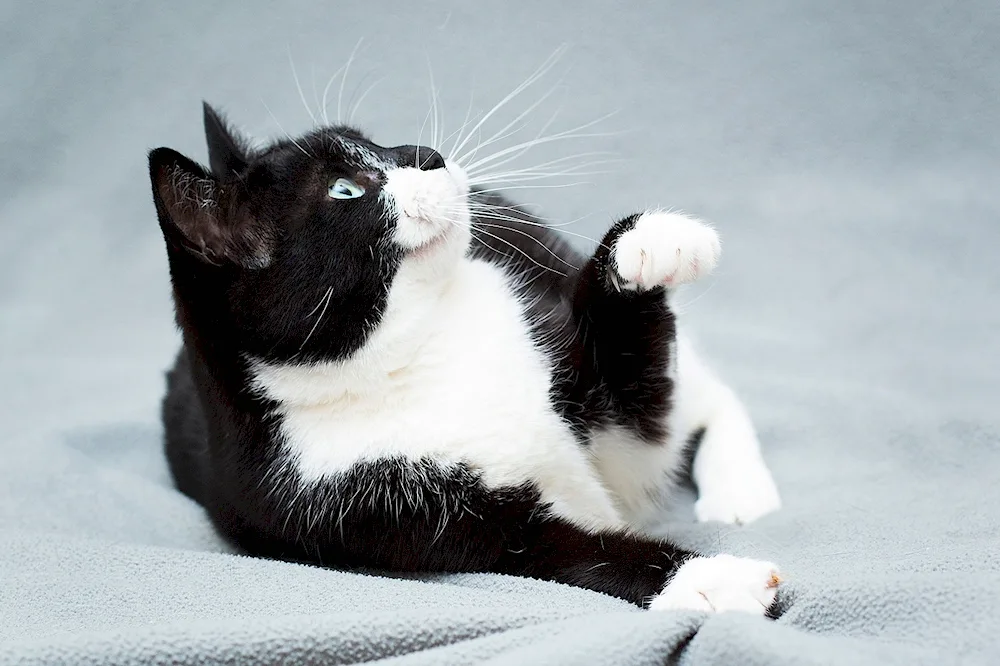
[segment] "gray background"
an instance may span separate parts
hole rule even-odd
[[[277,645],[359,660],[413,652],[407,659],[555,658],[636,663],[673,653],[689,663],[749,661],[966,660],[995,651],[1000,545],[1000,426],[999,189],[1000,163],[1000,6],[993,2],[526,3],[436,2],[379,3],[3,3],[0,17],[0,659],[136,659],[153,654],[265,659]],[[416,141],[429,107],[429,62],[447,134],[459,128],[474,93],[473,112],[485,112],[565,43],[570,48],[549,74],[502,116],[509,120],[553,87],[556,91],[529,118],[536,131],[557,108],[556,132],[618,112],[590,130],[608,135],[540,145],[511,166],[523,167],[586,151],[608,150],[619,160],[573,187],[514,191],[554,220],[584,219],[569,229],[594,238],[619,214],[652,205],[680,207],[715,222],[725,241],[722,268],[706,285],[688,295],[686,313],[704,349],[750,404],[786,504],[783,512],[744,529],[694,524],[683,502],[667,527],[687,545],[775,559],[790,577],[783,598],[789,610],[778,624],[738,617],[649,617],[592,594],[529,582],[486,577],[447,578],[440,584],[372,579],[229,556],[196,506],[171,490],[159,449],[158,400],[176,343],[164,253],[150,200],[144,152],[164,144],[204,161],[199,101],[208,98],[259,139],[307,130],[311,123],[294,84],[292,60],[309,105],[363,37],[345,86],[345,107],[381,76],[355,118],[384,145]],[[418,651],[433,643],[452,643],[443,653]]]

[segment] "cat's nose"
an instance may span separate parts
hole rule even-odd
[[[442,155],[433,149],[425,146],[406,145],[395,149],[397,164],[402,167],[415,167],[425,171],[443,168],[445,167],[445,161]]]

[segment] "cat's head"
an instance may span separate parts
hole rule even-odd
[[[206,103],[204,115],[210,170],[168,148],[158,148],[148,154],[153,196],[168,252],[181,325],[214,328],[199,335],[232,339],[242,354],[271,360],[342,359],[361,347],[386,315],[394,285],[403,273],[406,283],[431,290],[445,283],[470,243],[468,185],[464,171],[431,148],[410,145],[388,148],[377,145],[352,127],[320,128],[300,137],[254,149]]]

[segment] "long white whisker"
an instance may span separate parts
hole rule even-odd
[[[329,286],[324,297],[320,302],[324,306],[313,326],[300,347],[298,351],[301,352],[304,348],[323,319],[331,300],[333,288]],[[307,318],[313,314],[319,307],[319,303],[307,316]]]
[[[552,135],[536,138],[498,151],[467,166],[466,171],[472,173],[478,168],[513,153],[513,157],[501,162],[500,166],[518,157],[531,148],[535,146],[562,140],[581,138],[588,138],[610,136],[614,136],[617,132],[601,132],[581,133],[581,131],[589,128],[613,116],[617,112],[613,112],[595,120],[571,129],[562,131]]]
[[[557,109],[542,126],[535,135],[534,139],[538,139],[543,136],[548,129],[554,122],[562,109]],[[475,163],[475,159],[478,154],[479,148],[477,147],[467,158],[467,162]],[[505,162],[495,166],[501,166],[507,162]]]
[[[562,277],[566,277],[568,275],[556,269],[544,265],[510,242],[479,227],[473,227],[472,232],[486,235],[506,245],[523,256],[541,269],[554,273]],[[498,252],[495,248],[490,248]]]
[[[542,248],[555,259],[564,264],[575,271],[578,267],[559,256],[548,246],[541,240],[522,230],[505,225],[497,224],[493,224],[477,220],[478,225],[492,228],[509,230],[526,237],[533,241]],[[476,229],[476,224],[473,224],[473,229]]]
[[[490,183],[529,181],[566,177],[575,177],[583,175],[594,175],[610,173],[609,169],[592,170],[596,167],[608,165],[606,161],[596,161],[594,162],[584,163],[560,170],[552,171],[538,171],[527,169],[508,172],[502,172],[474,177],[468,179],[469,185],[476,185]]]
[[[264,100],[260,98],[261,103],[263,104],[268,113],[279,129],[291,143],[297,147],[302,153],[309,157],[315,157],[299,144],[283,127],[277,119]]]
[[[523,171],[540,171],[545,168],[559,164],[588,157],[602,156],[606,157],[617,154],[611,151],[588,151],[554,159],[527,167],[507,172],[505,173],[517,173]],[[605,161],[613,161],[618,158],[608,158],[610,159],[590,163],[593,164],[601,163]]]
[[[566,278],[566,274],[540,263],[535,259],[529,255],[523,250],[510,242],[483,229],[474,225],[471,229],[472,233],[480,233],[488,236],[510,247],[511,249],[520,254],[540,268],[549,271]],[[447,221],[457,226],[463,226],[458,222],[449,218],[443,218]],[[495,251],[500,252],[495,248],[490,248]]]
[[[470,92],[470,101],[462,124],[460,128],[447,137],[449,140],[453,134],[455,137],[455,145],[453,145],[452,149],[448,151],[447,155],[453,155],[455,152],[455,147],[462,138],[462,134],[469,123],[474,100],[474,93]]]
[[[544,188],[567,186],[562,184],[550,184],[540,183],[536,185],[531,184],[547,179],[557,178],[604,175],[616,172],[611,170],[575,171],[552,173],[528,173],[518,176],[511,176],[501,175],[497,177],[484,178],[469,182],[470,186],[477,187],[484,185],[492,185],[507,184],[511,185],[510,189],[524,189],[533,187]],[[586,181],[573,181],[575,185],[592,183]],[[529,184],[513,187],[517,183],[529,183]],[[498,191],[495,189],[487,191]]]
[[[436,150],[440,150],[440,137],[439,133],[440,125],[439,109],[437,88],[435,83],[432,66],[429,55],[427,55],[427,62],[432,101],[433,119],[432,128],[431,147]]]
[[[503,192],[512,190],[533,189],[547,189],[573,187],[590,183],[587,181],[578,181],[576,182],[548,184],[517,185],[478,189],[474,190],[478,194],[482,194],[498,192]]]
[[[420,157],[420,148],[422,144],[422,134],[428,122],[432,115],[432,108],[429,107],[418,132],[418,137],[416,145],[416,164],[419,165],[422,163]]]
[[[338,124],[343,124],[342,107],[342,102],[344,89],[351,65],[354,59],[358,49],[363,41],[363,37],[359,39],[351,53],[347,62],[344,67],[344,72],[341,80],[338,94],[337,115],[337,120]]]
[[[329,91],[333,83],[340,74],[344,71],[345,65],[340,66],[329,79],[323,90],[321,108],[325,126],[330,124],[328,116],[327,103],[327,99]]]
[[[520,122],[526,116],[533,111],[555,92],[556,88],[553,87],[501,129],[495,133],[485,141],[478,144],[475,149],[469,151],[460,157],[456,157],[456,162],[462,163],[468,155],[488,146],[507,137],[522,129],[527,125],[523,124],[512,132],[508,134],[505,133]]]
[[[317,115],[321,115],[321,108],[318,90],[316,84],[316,71],[315,64],[310,64],[310,86],[312,90],[313,101],[316,106],[317,112],[316,110]]]
[[[580,222],[590,216],[585,215],[566,222],[556,223],[540,218],[524,209],[512,206],[501,206],[484,203],[470,199],[466,204],[471,215],[476,218],[491,219],[501,221],[505,221],[550,229],[564,233],[601,245],[596,239],[560,228],[566,227]],[[529,217],[539,219],[524,219],[519,215],[525,215]],[[507,211],[513,214],[508,214],[503,211]]]
[[[564,46],[560,46],[556,51],[545,60],[540,67],[523,82],[496,104],[488,113],[483,116],[473,128],[465,139],[454,149],[453,153],[458,153],[466,144],[474,132],[480,128],[486,121],[518,95],[544,75],[558,60],[565,48]]]
[[[300,99],[314,126],[318,125],[317,119],[306,101],[293,60],[290,46],[288,46],[288,56],[294,80]]]
[[[369,93],[373,91],[377,85],[383,81],[385,77],[383,76],[373,82],[356,101],[349,112],[347,123],[352,125],[354,116]]]
[[[518,223],[552,230],[553,231],[585,240],[598,246],[602,246],[601,242],[589,236],[564,229],[563,227],[580,222],[585,218],[581,217],[566,223],[556,224],[545,223],[531,220],[526,220],[516,217],[492,214],[480,211],[470,211],[473,217],[477,219],[488,219],[496,221]]]

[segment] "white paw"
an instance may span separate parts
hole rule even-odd
[[[715,230],[700,220],[677,213],[657,212],[648,212],[641,215],[634,227],[619,238],[611,252],[621,289],[646,290],[659,286],[671,287],[690,282],[711,272],[717,264],[721,249],[719,237]]]
[[[781,508],[781,501],[777,488],[769,471],[762,465],[745,468],[725,478],[713,478],[710,486],[699,488],[699,497],[694,506],[695,518],[700,522],[715,521],[732,524],[747,524]]]
[[[777,568],[773,563],[725,555],[718,555],[710,557],[696,557],[684,563],[664,589],[649,605],[649,610],[658,611],[683,609],[713,612],[737,611],[764,615],[775,599],[780,579]]]

